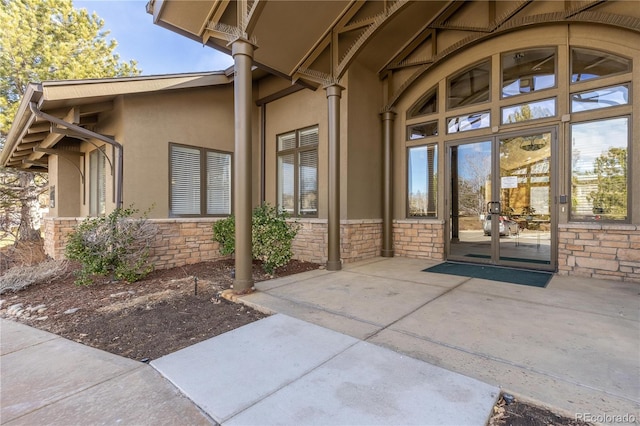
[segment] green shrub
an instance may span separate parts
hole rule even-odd
[[[298,225],[286,222],[289,216],[286,212],[279,211],[274,207],[265,204],[254,209],[252,216],[252,258],[262,261],[264,271],[272,275],[276,268],[286,265],[291,259],[293,255],[292,248],[292,243],[298,231]],[[213,226],[213,240],[220,244],[220,252],[224,255],[232,254],[235,250],[235,217],[230,217],[217,222]]]
[[[148,262],[152,242],[157,234],[157,227],[148,221],[145,212],[142,218],[131,218],[138,213],[137,209],[130,207],[126,209],[116,209],[107,216],[87,218],[81,222],[70,236],[66,249],[66,255],[68,259],[79,261],[83,267],[77,272],[76,284],[85,285],[92,284],[92,275],[106,275],[111,273],[114,280],[124,280],[128,282],[134,282],[144,277],[153,270],[153,265]]]
[[[219,250],[222,255],[230,255],[234,253],[235,249],[235,217],[232,215],[222,220],[218,221],[213,224],[213,240],[218,242],[220,245]]]

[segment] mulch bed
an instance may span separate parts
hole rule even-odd
[[[112,282],[107,278],[97,278],[94,284],[87,286],[75,285],[73,271],[79,267],[72,264],[64,276],[47,283],[38,284],[17,292],[8,292],[0,296],[3,301],[0,311],[0,317],[10,318],[84,344],[135,360],[148,360],[157,358],[265,317],[266,315],[242,305],[229,302],[219,297],[219,293],[231,287],[233,281],[231,274],[234,267],[232,259],[213,262],[206,262],[153,272],[144,279],[136,283]],[[317,269],[319,265],[306,262],[293,261],[276,271],[273,276],[266,274],[259,263],[253,264],[253,277],[256,282],[310,270]],[[9,314],[8,309],[17,304],[22,304],[25,311],[18,317]],[[28,308],[45,305],[46,310],[29,312]]]

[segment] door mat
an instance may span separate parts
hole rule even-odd
[[[445,262],[423,270],[424,272],[428,272],[470,277],[523,285],[538,287],[545,288],[553,275],[551,272],[535,271],[486,265],[471,264],[452,262]]]

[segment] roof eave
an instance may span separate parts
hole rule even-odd
[[[32,102],[40,103],[43,95],[42,85],[37,83],[29,83],[27,87],[18,109],[14,120],[10,129],[3,149],[0,153],[0,165],[5,166],[14,150],[20,142],[24,134],[35,118],[30,110],[29,105]]]

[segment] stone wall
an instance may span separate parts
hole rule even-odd
[[[223,257],[219,251],[219,244],[213,241],[213,223],[221,218],[195,218],[193,219],[155,219],[151,221],[159,227],[159,231],[152,248],[151,262],[155,264],[155,269],[166,269],[183,265],[216,260]]]
[[[393,221],[393,234],[394,254],[397,256],[403,256],[413,258],[426,258],[436,260],[444,260],[445,256],[444,221],[431,219],[407,219]]]
[[[82,218],[50,218],[46,217],[43,219],[44,233],[44,252],[50,257],[56,260],[61,260],[65,258],[64,254],[69,234],[74,230],[78,223],[84,219]]]
[[[558,237],[558,274],[636,282],[640,282],[640,226],[625,224],[571,224],[559,224]],[[189,264],[220,259],[218,244],[212,241],[212,224],[220,218],[199,218],[195,219],[152,219],[160,230],[153,245],[151,259],[159,270]],[[393,227],[394,254],[398,256],[444,260],[444,222],[439,220],[420,219],[416,220],[394,220]],[[382,248],[382,220],[343,220],[341,224],[341,258],[347,263],[379,256]],[[294,259],[322,263],[327,262],[327,221],[320,219],[297,219],[300,229],[293,243]],[[44,218],[45,253],[55,259],[63,259],[68,235],[83,218]]]
[[[198,218],[196,219],[150,219],[150,221],[158,226],[158,234],[151,248],[150,261],[155,264],[155,269],[163,269],[206,261],[211,261],[221,258],[218,248],[219,244],[212,241],[212,224],[220,218]],[[44,244],[45,253],[54,259],[63,259],[68,236],[83,218],[44,218],[45,238]]]
[[[183,265],[220,259],[219,244],[212,241],[212,224],[220,218],[195,218],[191,219],[149,219],[160,228],[152,247],[151,260],[157,269],[165,269]],[[345,263],[380,256],[382,240],[382,220],[348,220],[341,222],[341,237],[342,241],[341,256]],[[328,255],[327,250],[327,221],[319,219],[297,219],[300,229],[293,243],[294,259],[326,264]],[[46,218],[44,222],[45,232],[45,253],[55,259],[63,259],[68,236],[83,218]]]
[[[348,263],[379,256],[382,248],[382,219],[365,220],[342,220],[340,225],[341,241],[341,258],[344,263]],[[293,219],[289,221],[298,223],[300,228],[297,235],[292,244],[295,259],[319,263],[326,263],[328,256],[328,249],[327,220],[321,219]]]
[[[582,224],[572,223],[559,225],[558,232],[558,274],[580,276],[625,281],[640,282],[640,226],[627,224]]]

